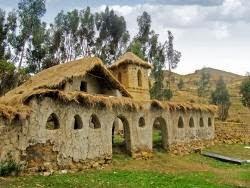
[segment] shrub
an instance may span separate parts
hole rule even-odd
[[[14,160],[10,159],[12,160],[8,160],[1,162],[0,163],[0,176],[18,175],[21,169],[21,165],[17,164]]]
[[[242,104],[247,107],[250,108],[250,76],[248,76],[242,83],[240,87],[240,93],[242,96]]]
[[[225,83],[222,77],[217,81],[216,85],[216,89],[211,93],[211,103],[217,105],[218,105],[218,115],[220,120],[224,121],[226,120],[228,116],[228,112],[230,107],[230,96]]]
[[[178,83],[177,86],[179,90],[182,90],[184,86],[184,82],[182,78],[181,78]]]

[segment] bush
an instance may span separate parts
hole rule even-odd
[[[18,175],[21,170],[21,165],[17,164],[14,160],[10,159],[12,160],[8,160],[1,162],[0,163],[0,176]]]
[[[230,96],[225,83],[222,77],[217,81],[216,85],[216,89],[211,93],[211,103],[217,105],[218,105],[218,115],[220,120],[224,121],[226,120],[228,116],[228,112],[230,107]]]
[[[240,87],[240,93],[242,96],[242,104],[247,107],[250,108],[250,76],[248,76],[248,78],[243,81]]]
[[[184,86],[184,82],[182,78],[181,78],[178,83],[177,86],[179,90],[182,90]]]

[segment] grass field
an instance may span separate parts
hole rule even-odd
[[[47,177],[43,176],[31,176],[4,178],[0,179],[0,187],[68,187],[148,187],[177,187],[184,188],[199,187],[203,188],[210,187],[250,187],[250,164],[238,165],[227,163],[204,157],[198,154],[192,154],[184,156],[176,156],[161,152],[156,152],[151,160],[135,160],[125,155],[115,155],[112,164],[103,169],[89,170],[83,172],[63,174],[56,174]],[[250,150],[248,149],[244,149],[243,145],[235,145],[233,146],[222,145],[209,148],[210,151],[224,152],[228,148],[239,155],[249,156]]]

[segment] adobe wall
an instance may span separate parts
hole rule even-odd
[[[93,76],[89,75],[87,75],[83,77],[74,78],[71,82],[67,82],[64,89],[66,91],[80,91],[80,86],[82,81],[86,82],[87,84],[87,93],[92,94],[102,94],[111,96],[115,96],[119,97],[123,95],[118,91],[120,90],[114,89],[109,89],[104,85],[100,85],[98,79]]]
[[[133,97],[134,99],[141,100],[150,100],[149,89],[148,70],[140,66],[132,64],[128,64],[130,65],[122,65],[117,68],[112,70],[113,75],[115,76],[117,80],[119,80],[118,75],[120,72],[121,76],[121,82]],[[141,71],[141,75],[142,75],[141,79],[142,83],[142,86],[138,86],[138,83],[137,74],[139,70]]]
[[[206,140],[214,138],[214,126],[209,127],[205,124],[202,128],[198,126],[198,120],[202,115],[205,119],[213,115],[206,113],[201,114],[196,112],[188,113],[161,111],[142,110],[138,112],[131,112],[120,109],[92,109],[83,107],[76,104],[63,104],[46,97],[43,101],[32,100],[30,105],[32,106],[33,110],[29,120],[25,122],[23,126],[14,126],[0,125],[0,161],[7,157],[7,152],[11,152],[15,160],[26,162],[27,167],[34,170],[65,169],[63,168],[80,169],[101,165],[110,161],[112,157],[112,127],[116,117],[120,117],[124,124],[125,128],[125,137],[128,151],[132,154],[139,153],[143,151],[152,152],[152,135],[153,125],[156,118],[160,118],[165,122],[165,126],[163,134],[165,149],[176,143],[189,142],[193,140]],[[60,125],[60,129],[50,130],[46,129],[46,124],[48,117],[53,113],[57,114]],[[93,113],[97,116],[101,124],[101,128],[94,129],[89,126],[90,117]],[[74,119],[74,115],[79,115],[83,123],[83,129],[73,130]],[[188,125],[189,117],[192,115],[195,121],[195,127],[191,129]],[[178,128],[178,122],[179,116],[182,116],[184,123],[184,128]],[[138,121],[142,116],[145,120],[145,126],[139,128]]]

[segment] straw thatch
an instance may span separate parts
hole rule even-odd
[[[29,97],[39,89],[58,89],[60,90],[65,83],[70,80],[77,77],[82,77],[90,72],[94,69],[102,73],[102,77],[113,87],[119,90],[123,95],[123,96],[130,97],[132,96],[129,93],[115,78],[104,66],[99,58],[89,57],[90,58],[85,58],[71,62],[58,65],[45,70],[37,74],[22,85],[13,90],[9,92],[4,96],[0,98],[0,103],[13,106],[14,105],[23,103],[23,99]]]
[[[140,58],[131,52],[128,52],[126,53],[122,56],[113,64],[108,68],[111,69],[111,70],[116,68],[120,66],[120,65],[129,64],[135,64],[149,69],[153,66],[148,63],[144,61]]]
[[[45,89],[37,89],[27,96],[22,99],[23,104],[18,103],[18,104],[11,106],[0,104],[0,115],[7,119],[12,119],[16,118],[23,119],[28,118],[31,111],[31,109],[28,105],[30,100],[35,98],[38,100],[42,100],[46,97],[51,98],[56,101],[60,101],[61,103],[66,104],[72,103],[90,108],[96,108],[103,109],[108,108],[114,110],[121,109],[127,111],[135,112],[139,110],[166,110],[171,112],[178,111],[186,112],[191,111],[197,111],[201,112],[203,111],[211,113],[215,113],[217,109],[215,105],[204,105],[189,103],[183,103],[165,102],[156,100],[148,101],[136,101],[130,98],[124,97],[112,97],[100,95],[87,94],[87,93],[75,91],[73,92],[67,92],[59,90]],[[148,109],[148,104],[150,104],[152,108]]]
[[[10,106],[2,104],[0,104],[0,117],[4,120],[10,120],[10,121],[14,119],[20,120],[24,120],[28,118],[31,111],[31,109],[27,106],[24,105]]]
[[[167,110],[172,112],[173,111],[180,111],[184,112],[193,111],[202,111],[209,112],[214,114],[217,110],[217,106],[213,105],[199,104],[191,103],[187,103],[189,102],[184,103],[168,102],[164,101],[152,100],[151,103],[151,108],[154,109]]]

